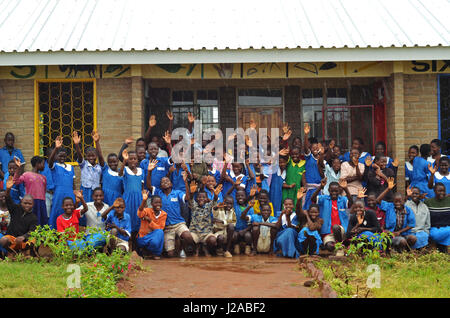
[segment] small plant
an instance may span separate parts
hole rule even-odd
[[[351,239],[350,244],[346,251],[347,255],[350,256],[362,257],[366,262],[370,264],[378,261],[383,254],[389,253],[389,248],[391,244],[392,240],[392,234],[389,232],[381,232],[383,233],[378,233],[376,237],[369,237],[365,235],[356,236]],[[337,243],[335,246],[335,250],[343,249],[344,245],[341,243]]]

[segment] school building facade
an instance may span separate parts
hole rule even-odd
[[[283,48],[261,44],[257,50],[250,44],[232,46],[233,38],[228,34],[221,39],[218,33],[213,37],[222,47],[197,47],[180,44],[161,46],[168,41],[159,38],[160,46],[156,48],[135,49],[118,45],[99,50],[104,37],[100,36],[94,48],[81,44],[77,48],[56,50],[51,35],[43,38],[51,43],[36,50],[35,43],[24,49],[23,44],[27,38],[18,45],[0,48],[0,136],[10,131],[16,135],[16,147],[21,149],[27,162],[34,155],[45,155],[45,151],[60,134],[73,162],[73,147],[70,135],[74,129],[81,133],[84,147],[94,144],[89,134],[94,130],[99,130],[104,155],[113,152],[117,153],[127,137],[141,138],[147,129],[149,116],[156,115],[157,124],[152,133],[162,135],[168,126],[167,110],[174,112],[174,128],[181,126],[187,127],[187,112],[193,112],[203,123],[203,128],[218,127],[225,132],[226,128],[247,127],[251,119],[264,128],[280,127],[286,121],[294,131],[293,136],[303,136],[303,123],[310,123],[313,135],[322,140],[334,138],[346,152],[353,137],[361,137],[365,142],[365,150],[373,154],[375,142],[386,141],[388,155],[400,159],[398,183],[400,190],[404,185],[404,165],[409,145],[427,143],[436,138],[443,140],[443,151],[450,151],[450,58],[449,27],[432,25],[433,33],[428,33],[429,38],[406,45],[397,36],[398,44],[372,47],[368,41],[360,48],[354,39],[339,47],[333,45],[323,46],[317,32],[313,41],[305,35],[306,44]],[[92,33],[88,36],[95,39],[97,24],[92,26],[85,22]],[[285,1],[290,6],[298,11],[300,1]],[[268,41],[281,37],[283,32],[267,35]],[[272,15],[278,13],[269,7],[258,9]],[[361,28],[366,21],[361,20],[355,29]],[[92,7],[92,13],[95,18],[98,7]],[[52,21],[53,10],[46,21]],[[240,27],[237,22],[231,33]],[[395,5],[383,0],[385,6]],[[228,21],[228,27],[236,21]],[[316,23],[326,23],[323,19]]]

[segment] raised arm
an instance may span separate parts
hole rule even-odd
[[[118,207],[119,206],[119,202],[116,200],[118,199],[116,199],[113,204],[114,205],[109,206],[101,215],[102,219],[105,220],[110,212],[114,209]]]
[[[324,178],[325,176],[325,172],[324,155],[324,148],[321,144],[320,146],[319,151],[319,157],[317,162],[319,173],[321,178]]]
[[[167,110],[166,115],[167,116],[169,120],[169,124],[168,131],[171,136],[173,129],[173,122],[174,118],[173,113],[169,110]]]
[[[433,189],[434,183],[434,176],[437,170],[437,168],[433,168],[433,165],[429,164],[428,165],[428,169],[431,173],[430,177],[428,181],[428,187],[429,189]]]
[[[311,197],[311,202],[316,203],[317,203],[317,197],[321,190],[323,190],[327,183],[327,179],[326,177],[322,179],[320,185],[314,192]]]
[[[131,136],[124,141],[124,143],[119,151],[118,156],[119,161],[123,162],[124,158],[123,157],[123,153],[129,146],[129,145],[133,143],[133,139]]]
[[[22,173],[22,169],[20,169],[21,165],[22,165],[20,159],[19,159],[15,157],[14,156],[14,160],[15,164],[20,168],[16,169],[15,173],[13,177],[14,184],[18,185],[19,184],[23,183],[23,181],[19,179]]]
[[[85,201],[83,196],[82,191],[78,190],[73,190],[74,194],[78,202],[79,201],[82,205],[83,207],[81,211],[80,212],[81,217],[83,215],[88,211],[88,207]]]
[[[63,142],[63,140],[61,136],[58,136],[55,140],[55,146],[50,155],[48,159],[48,164],[49,168],[53,167],[55,160],[56,155],[58,151],[61,147]]]
[[[344,191],[346,195],[348,201],[348,205],[350,208],[353,204],[353,199],[348,189],[347,182],[345,179],[341,179],[340,181],[339,179],[339,185]]]
[[[243,220],[247,220],[247,214],[251,207],[252,208],[255,204],[255,200],[250,200],[248,203],[247,207],[242,211],[240,218]]]
[[[151,129],[155,126],[157,122],[156,121],[156,117],[155,115],[151,115],[149,119],[149,125],[147,130],[144,136],[144,140],[146,145],[146,148],[149,143],[150,143],[151,139]]]
[[[147,181],[146,179],[147,184],[147,188],[151,191],[153,191],[153,188],[151,180],[152,172],[155,169],[158,162],[158,160],[153,160],[149,162],[148,168]]]
[[[304,140],[303,144],[304,152],[305,154],[309,153],[310,145],[310,141],[309,143],[308,137],[310,132],[310,128],[309,123],[305,123],[304,126]]]
[[[387,194],[387,193],[395,187],[394,178],[388,178],[388,187],[378,196],[376,200],[377,204],[381,203],[381,202],[383,199]]]
[[[122,177],[124,175],[124,171],[125,167],[127,164],[128,158],[129,158],[128,154],[128,150],[125,149],[122,154],[123,158],[123,161],[122,165],[119,170],[118,175]]]
[[[81,138],[78,134],[78,132],[74,131],[73,130],[72,137],[73,143],[74,143],[77,156],[77,162],[80,163],[83,161],[83,158],[80,146]]]
[[[100,136],[97,131],[93,131],[92,133],[92,137],[95,143],[96,147],[97,154],[98,156],[98,160],[101,167],[104,167],[105,163],[105,161],[102,152],[100,142]]]

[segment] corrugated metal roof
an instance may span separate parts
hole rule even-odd
[[[356,48],[450,46],[450,0],[258,0],[231,0],[223,1],[199,0],[180,0],[162,1],[140,0],[0,0],[0,52],[94,51],[197,50],[231,49],[342,48]]]

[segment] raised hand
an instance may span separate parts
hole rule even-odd
[[[163,140],[167,143],[165,144],[170,144],[171,142],[171,133],[170,135],[169,131],[166,131],[164,135]]]
[[[373,161],[370,156],[367,156],[365,160],[365,164],[368,168],[369,167],[372,165]]]
[[[325,152],[323,145],[320,143],[318,144],[319,148],[319,152],[317,153],[321,154],[324,154]]]
[[[134,141],[133,137],[129,137],[125,139],[125,143],[128,145],[132,144]]]
[[[347,187],[347,181],[344,179],[340,179],[339,182],[339,186],[344,189]]]
[[[167,116],[170,121],[173,121],[174,117],[172,112],[169,110],[167,110],[166,113]]]
[[[81,138],[78,134],[78,132],[74,131],[73,130],[72,137],[73,143],[76,145],[80,143],[81,142]]]
[[[310,133],[310,128],[309,123],[305,123],[304,126],[304,134],[307,135]]]
[[[290,127],[289,127],[288,123],[284,123],[282,128],[283,134],[285,134],[289,132],[290,131]]]
[[[407,196],[410,197],[412,196],[412,189],[411,184],[406,190]]]
[[[365,197],[367,197],[367,195],[365,195],[365,194],[367,190],[366,188],[362,188],[360,189],[359,189],[357,197],[361,199]]]
[[[301,200],[302,198],[306,193],[306,189],[304,187],[300,187],[302,188],[298,189],[297,194],[297,200]]]
[[[6,187],[7,189],[11,189],[14,185],[13,177],[11,176],[7,179],[6,183]]]
[[[187,181],[188,177],[188,175],[185,170],[184,172],[183,170],[182,174],[183,180],[186,181]]]
[[[250,121],[249,125],[251,129],[255,129],[256,131],[257,126],[254,120],[252,119],[250,119]]]
[[[428,169],[431,173],[432,174],[434,175],[436,173],[437,169],[435,168],[433,168],[433,166],[429,164],[428,167]]]
[[[142,193],[143,201],[147,201],[149,193],[149,191],[145,190],[143,190]]]
[[[253,207],[254,207],[254,206],[256,202],[253,198],[252,201],[251,199],[248,203],[248,206]]]
[[[235,182],[235,186],[239,186],[241,184],[242,180],[243,177],[241,176],[237,178]]]
[[[195,117],[192,113],[188,112],[188,119],[189,123],[193,123],[195,121]]]
[[[14,162],[19,168],[21,165],[21,163],[19,158],[14,157]]]
[[[80,200],[83,198],[82,190],[74,190],[73,192],[75,197]]]
[[[327,182],[327,178],[325,176],[321,181],[320,183],[322,188],[324,188],[326,186]]]
[[[95,131],[92,131],[92,134],[91,134],[94,141],[94,142],[98,142],[100,140],[100,136],[97,131],[93,130]]]
[[[152,129],[155,125],[156,127],[157,120],[156,122],[156,117],[155,115],[151,115],[149,119],[149,125]]]
[[[190,189],[190,193],[194,193],[196,192],[198,187],[196,182],[194,181],[193,180],[190,184],[189,189]]]
[[[363,223],[364,219],[364,217],[362,213],[358,213],[356,217],[357,217],[358,224],[361,225]]]
[[[155,159],[151,161],[150,160],[148,167],[148,171],[152,171],[153,170],[156,168],[157,164],[159,161]]]
[[[183,161],[181,165],[182,170],[186,172],[188,171],[188,168],[185,162]]]
[[[214,193],[217,197],[222,190],[223,188],[223,186],[224,185],[220,184],[214,189]]]
[[[128,150],[126,148],[124,151],[123,149],[122,156],[124,160],[124,162],[128,160],[129,158]]]
[[[390,190],[394,188],[395,186],[394,179],[395,178],[392,177],[388,178],[388,187]]]
[[[114,209],[115,208],[118,208],[120,206],[121,202],[120,200],[116,199],[113,204]]]
[[[279,151],[279,155],[281,156],[285,156],[289,155],[289,150],[290,152],[289,146],[288,148],[284,148]]]
[[[55,148],[57,149],[61,147],[62,147],[63,142],[63,138],[61,136],[57,136],[59,137],[56,137],[55,142]]]
[[[257,191],[257,186],[255,185],[253,185],[250,190],[249,196],[252,197],[254,197]]]
[[[399,161],[396,157],[393,162],[392,161],[392,165],[395,167],[398,167],[399,165]]]
[[[288,131],[283,134],[283,141],[287,141],[291,136],[292,134],[292,130],[289,129]]]

